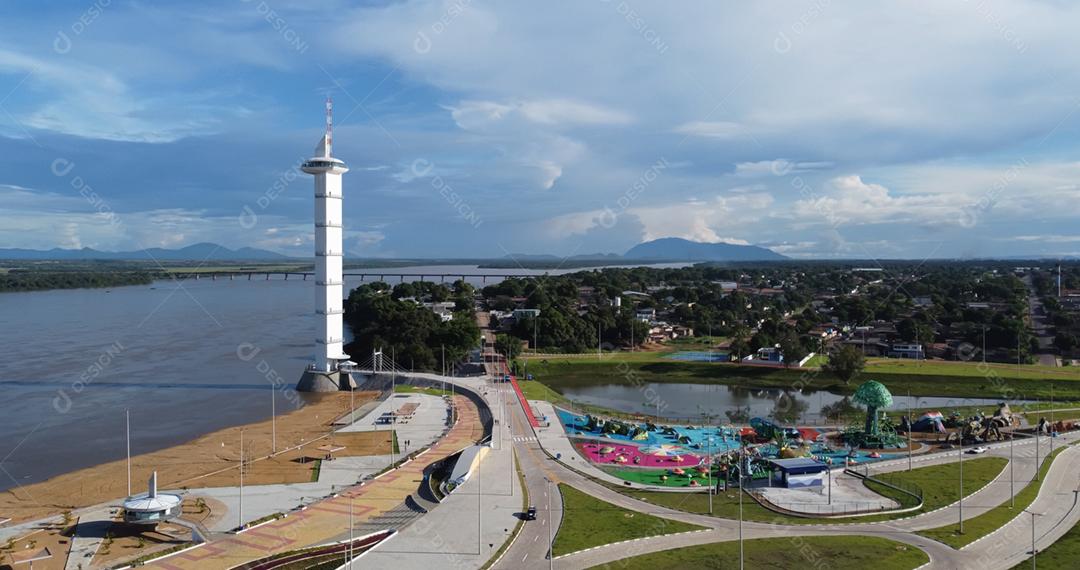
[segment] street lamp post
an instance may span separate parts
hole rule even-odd
[[[1036,539],[1035,518],[1038,516],[1042,516],[1042,513],[1037,513],[1025,509],[1025,512],[1031,514],[1032,521],[1031,528],[1031,557],[1032,569],[1035,570],[1037,567],[1036,554],[1037,556],[1036,543]]]
[[[1015,432],[1010,433],[1010,444],[1009,448],[1010,456],[1009,460],[1010,472],[1010,508],[1014,508],[1015,506],[1014,472],[1014,465],[1015,465],[1013,452],[1014,448]]]
[[[963,535],[963,500],[964,496],[963,485],[963,436],[961,432],[959,436],[958,456],[959,458],[959,526],[959,533]]]
[[[741,436],[741,429],[739,432],[740,457],[739,474],[739,486],[738,490],[739,500],[739,524],[738,528],[739,546],[739,566],[740,570],[744,570],[744,555],[743,532],[743,509],[742,498],[744,491],[744,475],[745,453]]]
[[[548,557],[549,561],[549,570],[553,569],[553,519],[551,507],[551,483],[550,479],[545,478],[547,489],[547,521],[549,540],[549,553]]]

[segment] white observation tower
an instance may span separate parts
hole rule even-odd
[[[316,327],[314,359],[305,372],[297,388],[302,391],[332,391],[353,388],[349,375],[339,370],[339,365],[350,357],[343,352],[343,278],[342,175],[349,170],[343,161],[332,156],[332,100],[328,98],[326,104],[326,131],[316,148],[315,156],[302,163],[302,171],[314,176],[315,282],[315,307]]]

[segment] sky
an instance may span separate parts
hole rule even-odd
[[[1080,4],[1063,1],[911,1],[888,11],[864,2],[698,2],[592,1],[498,2],[477,0],[382,2],[256,0],[180,1],[83,0],[0,3],[0,247],[122,250],[182,246],[205,241],[309,256],[313,250],[312,179],[296,169],[322,136],[325,97],[334,98],[334,153],[351,167],[344,179],[346,253],[355,257],[501,257],[517,253],[569,255],[624,252],[639,242],[662,237],[761,245],[796,258],[910,259],[1037,255],[1054,257],[1080,254],[1080,66]]]

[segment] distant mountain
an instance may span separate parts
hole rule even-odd
[[[284,260],[290,257],[272,251],[247,247],[234,250],[212,243],[197,243],[180,249],[150,248],[143,250],[115,252],[100,251],[91,248],[36,250],[12,248],[8,249],[0,248],[0,259],[39,260],[128,260],[193,261],[227,261],[264,260]]]
[[[521,254],[516,253],[506,255],[502,259],[507,260],[530,261],[541,261],[539,262],[553,261],[557,262],[566,260],[575,261],[590,261],[594,260],[601,261],[609,261],[616,262],[622,259],[622,256],[614,253],[605,253],[581,254],[568,257],[564,257],[548,254]]]
[[[630,260],[700,261],[767,261],[788,259],[787,257],[760,246],[723,243],[701,243],[678,238],[662,238],[656,240],[645,242],[631,248],[623,257]]]

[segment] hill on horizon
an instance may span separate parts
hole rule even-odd
[[[205,261],[284,260],[291,258],[282,254],[263,249],[244,247],[235,250],[213,243],[203,242],[176,249],[160,248],[148,248],[143,250],[112,252],[96,250],[92,248],[72,249],[55,248],[48,250],[40,250],[13,248],[0,248],[0,259],[37,260],[118,260]]]
[[[763,247],[751,245],[732,244],[723,242],[711,243],[696,242],[680,238],[661,238],[655,240],[644,242],[633,247],[624,254],[624,259],[639,260],[704,261],[764,261],[785,260],[790,258]]]

